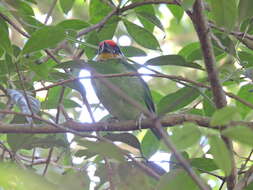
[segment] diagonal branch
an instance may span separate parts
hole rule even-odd
[[[132,3],[131,4],[126,6],[122,8],[116,8],[113,10],[98,23],[91,26],[82,30],[78,33],[77,37],[80,37],[90,32],[100,28],[103,27],[110,18],[115,15],[119,15],[128,10],[141,6],[152,4],[178,4],[176,0],[172,1],[164,0],[147,0],[149,1],[144,1]]]

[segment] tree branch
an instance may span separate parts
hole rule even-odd
[[[253,166],[251,166],[249,170],[245,173],[244,177],[236,184],[233,190],[242,190],[248,185],[253,182]]]
[[[0,123],[0,133],[63,133],[75,131],[76,132],[83,132],[106,131],[130,131],[139,130],[139,128],[136,124],[136,120],[123,121],[112,123],[105,122],[87,123],[78,122],[71,120],[61,124],[56,124],[62,127],[60,127],[50,124],[52,123],[41,124],[37,124],[39,125],[34,124],[32,129],[31,124],[10,124]],[[210,126],[210,118],[197,115],[185,114],[172,114],[163,117],[160,119],[162,127],[171,127],[182,124],[185,122],[189,122],[197,124],[198,126],[216,130],[219,130],[225,128],[225,126]],[[253,131],[253,122],[237,121],[233,121],[227,125],[232,127],[239,126],[245,126],[251,128]],[[151,119],[144,119],[142,122],[142,129],[146,129],[154,127]],[[14,114],[31,117],[32,116],[28,114],[24,114],[17,112],[11,112],[9,111],[4,114]],[[3,112],[5,111],[0,111],[0,113]]]
[[[204,10],[203,1],[201,0],[196,0],[194,5],[193,8],[193,14],[189,15],[192,20],[200,42],[202,51],[204,57],[204,61],[206,68],[214,99],[215,104],[218,109],[221,108],[225,107],[227,103],[225,94],[220,83],[218,73],[215,65],[216,63],[212,45],[211,41],[210,30],[207,20],[203,12]],[[231,174],[227,177],[227,186],[229,190],[234,188],[236,181],[237,172],[236,171],[236,166],[233,154],[233,148],[231,140],[226,137],[222,137],[222,138],[226,144],[231,154],[232,168]]]
[[[196,0],[196,2],[194,6],[194,11],[191,18],[195,27],[197,33],[199,38],[203,55],[206,68],[208,75],[209,80],[211,85],[211,89],[213,93],[214,98],[214,102],[217,108],[221,108],[225,106],[226,106],[226,101],[225,94],[220,83],[217,70],[215,66],[215,62],[216,63],[210,36],[210,29],[208,26],[207,21],[203,13],[203,4],[202,0]]]

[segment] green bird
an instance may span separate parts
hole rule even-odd
[[[97,63],[91,64],[96,71],[101,74],[115,74],[131,72],[137,72],[137,69],[131,64],[127,62],[118,45],[114,41],[110,40],[100,42],[98,52],[94,60]],[[143,115],[143,113],[128,102],[123,98],[116,94],[108,87],[98,79],[92,79],[91,81],[96,94],[98,98],[103,105],[109,112],[115,118],[120,121],[125,120],[134,120],[138,121]],[[144,107],[145,107],[151,112],[155,113],[155,108],[149,87],[144,80],[140,77],[134,77],[124,77],[106,78],[110,83],[118,87],[124,93]],[[159,140],[161,138],[160,134],[156,129],[152,128],[152,131]]]

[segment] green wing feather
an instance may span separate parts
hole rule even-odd
[[[147,107],[149,111],[156,113],[155,112],[155,107],[151,93],[149,88],[147,84],[143,79],[144,78],[138,77],[139,78],[142,85],[144,89],[144,99]],[[123,63],[127,69],[131,72],[138,72],[138,70],[133,66],[135,65],[132,65],[125,61],[123,61]]]
[[[104,106],[109,112],[112,115],[120,120],[136,120],[142,115],[141,111],[135,108],[122,98],[113,93],[111,89],[107,87],[98,79],[92,79],[92,84],[97,95],[99,99]],[[130,97],[144,106],[151,112],[155,112],[155,108],[149,87],[143,79],[139,76],[135,77],[125,77],[105,78],[111,83],[119,88]],[[111,59],[104,61],[96,62],[92,62],[91,67],[95,69],[97,73],[104,74],[116,74],[130,72],[137,72],[137,70],[134,66],[122,59]],[[159,132],[152,128],[152,130],[157,137],[160,138]]]

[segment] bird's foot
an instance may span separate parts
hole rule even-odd
[[[136,122],[136,126],[138,126],[138,128],[141,132],[142,128],[141,129],[142,126],[142,120],[145,119],[145,116],[142,112],[141,114]]]

